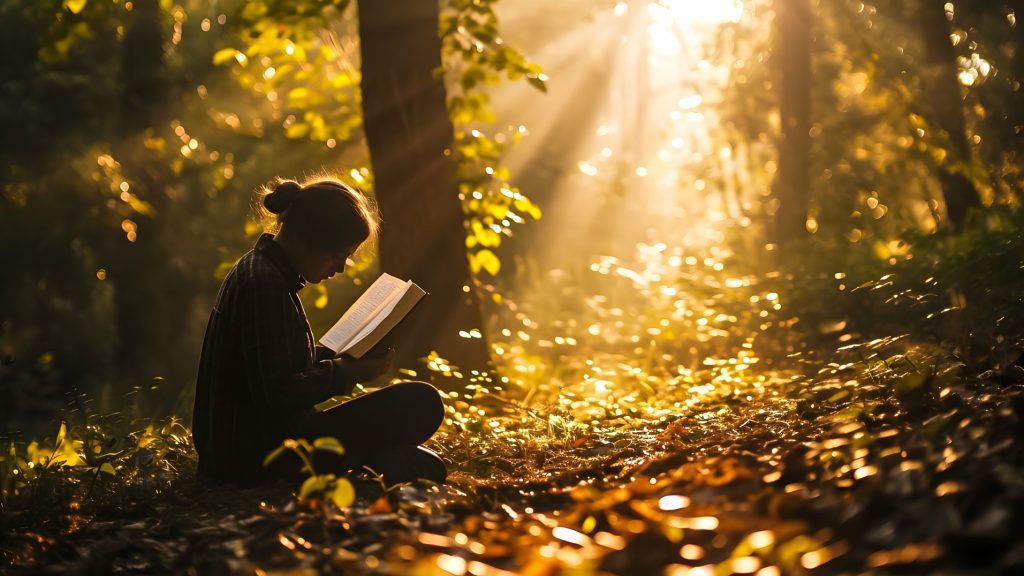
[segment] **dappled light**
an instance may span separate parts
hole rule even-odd
[[[18,0],[0,8],[4,118],[0,297],[0,572],[299,574],[607,574],[1016,573],[1023,570],[1024,467],[1024,170],[1024,46],[1015,2],[864,2],[849,0],[524,0],[366,1]],[[299,203],[315,179],[343,192],[358,235],[331,224],[331,249],[291,237]],[[405,387],[420,390],[353,433],[340,414]],[[352,306],[380,277],[427,295],[395,313],[400,297]],[[249,265],[267,249],[289,289],[277,301]],[[350,355],[320,339],[338,320],[355,317],[362,323],[345,335]],[[211,476],[211,453],[221,465],[238,458],[244,478]],[[265,329],[282,302],[291,321]],[[211,436],[232,450],[210,453]],[[411,435],[421,416],[435,425]],[[230,352],[209,365],[210,349]]]

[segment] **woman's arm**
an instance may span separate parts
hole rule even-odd
[[[283,283],[271,281],[251,282],[241,290],[240,317],[243,362],[253,401],[259,405],[278,408],[288,411],[305,410],[333,395],[348,393],[355,383],[347,378],[339,360],[314,356],[314,364],[297,369],[300,351],[308,359],[311,354],[315,354],[292,298]]]

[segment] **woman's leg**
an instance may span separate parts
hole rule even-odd
[[[445,464],[435,453],[418,445],[430,438],[443,422],[444,408],[438,389],[424,382],[401,382],[361,396],[325,412],[312,414],[301,425],[301,435],[310,440],[325,436],[336,437],[345,449],[345,457],[320,452],[314,453],[314,463],[318,472],[331,471],[342,473],[359,470],[365,466],[380,474],[389,485],[424,478],[440,484],[447,476]]]
[[[356,398],[328,411],[310,415],[300,426],[302,435],[311,440],[318,437],[327,436],[338,438],[347,452],[366,455],[399,446],[413,446],[423,443],[433,435],[443,422],[444,408],[439,392],[432,385],[422,382],[403,382],[397,383]]]
[[[393,484],[407,482],[413,482],[419,479],[426,479],[438,484],[443,483],[448,475],[446,466],[439,456],[432,451],[421,446],[398,446],[367,455],[366,460],[362,464],[382,476],[387,484]]]

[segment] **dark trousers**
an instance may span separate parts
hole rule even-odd
[[[383,476],[388,484],[413,481],[421,477],[437,483],[443,482],[446,476],[446,469],[442,460],[433,452],[419,445],[426,441],[437,431],[444,419],[445,409],[438,390],[428,383],[411,381],[394,384],[356,398],[329,410],[309,415],[299,423],[299,434],[311,441],[319,437],[334,437],[340,441],[345,450],[345,456],[340,458],[332,454],[319,451],[315,453],[314,465],[318,473],[333,472],[341,474],[366,467]]]

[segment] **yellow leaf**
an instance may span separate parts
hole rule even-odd
[[[257,222],[251,221],[247,221],[244,226],[244,232],[247,237],[254,236],[262,231],[262,226]]]
[[[84,464],[81,454],[78,451],[82,444],[82,441],[74,441],[66,440],[58,446],[53,457],[50,461],[50,465],[62,463],[67,466],[79,466]]]
[[[888,260],[892,255],[887,246],[884,242],[880,241],[876,241],[873,246],[875,254],[879,259],[884,260]]]
[[[486,249],[475,252],[475,256],[477,263],[477,273],[481,268],[493,276],[497,274],[500,270],[501,263],[499,258],[491,251]]]
[[[234,262],[221,262],[214,271],[214,277],[220,280],[223,280],[234,266]]]
[[[46,448],[40,448],[37,441],[33,441],[27,446],[26,451],[28,460],[37,464],[42,464],[51,457],[53,451]]]
[[[294,139],[302,138],[309,132],[310,128],[309,124],[304,123],[296,123],[289,126],[286,132],[286,136],[289,138]]]
[[[541,215],[540,208],[526,198],[521,196],[516,198],[514,202],[516,209],[527,213],[536,220],[540,219]]]
[[[155,211],[152,206],[152,205],[145,201],[141,200],[137,197],[131,194],[128,198],[128,205],[136,212],[143,215],[150,216],[154,215]]]
[[[55,446],[60,445],[66,437],[67,431],[67,426],[66,422],[62,420],[60,423],[58,432],[55,441]]]
[[[305,498],[314,493],[324,491],[334,478],[334,474],[329,474],[325,475],[317,475],[311,476],[304,481],[300,489],[298,497],[300,500]]]
[[[282,454],[287,448],[283,445],[279,446],[269,453],[264,460],[263,465],[265,467],[267,466]]]
[[[302,87],[297,87],[289,91],[287,95],[289,106],[296,108],[302,108],[311,95],[309,89]]]
[[[333,502],[340,508],[348,507],[354,502],[355,496],[354,487],[348,479],[341,478],[336,481],[334,489],[330,495]]]
[[[215,65],[221,65],[236,59],[239,52],[234,48],[224,48],[213,54],[212,63]]]
[[[68,10],[75,14],[80,13],[84,8],[88,0],[65,0],[64,5]]]
[[[322,437],[316,439],[313,444],[314,449],[329,451],[339,455],[344,455],[344,448],[338,439],[331,437]]]
[[[264,16],[268,12],[268,7],[264,1],[257,0],[246,3],[241,15],[242,19],[250,21],[256,20]]]
[[[144,146],[148,149],[159,151],[163,151],[165,148],[165,139],[158,137],[147,137],[144,142]]]

